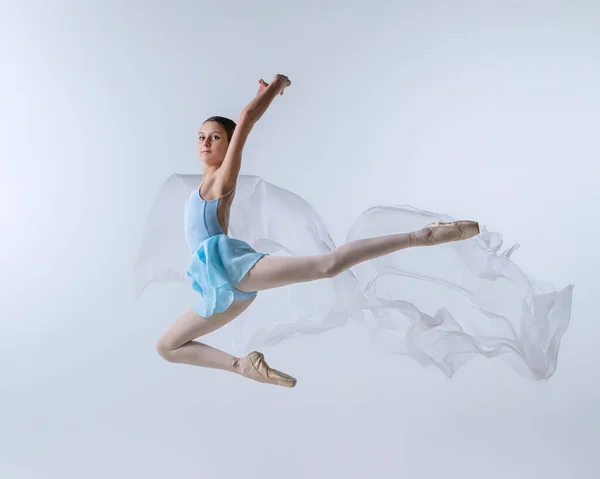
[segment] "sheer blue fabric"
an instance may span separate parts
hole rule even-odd
[[[193,289],[199,293],[201,297],[196,302],[193,307],[194,311],[204,317],[209,317],[216,313],[223,312],[230,306],[234,299],[248,299],[257,295],[254,293],[245,293],[239,291],[233,286],[239,282],[258,260],[268,254],[256,252],[246,243],[223,234],[219,234],[204,240],[201,244],[192,254],[186,273],[191,280]]]
[[[518,245],[504,249],[502,234],[488,231],[480,222],[481,234],[469,240],[424,248],[409,248],[359,264],[333,278],[260,292],[261,297],[227,327],[234,349],[247,351],[278,343],[300,334],[316,334],[356,321],[364,327],[373,347],[394,354],[408,355],[423,364],[436,367],[450,377],[471,358],[503,356],[516,371],[534,380],[548,379],[555,372],[560,342],[570,320],[573,284],[559,290],[530,278],[511,258]],[[305,255],[326,253],[336,248],[319,214],[301,197],[254,176],[241,175],[238,179],[235,199],[231,208],[229,236],[243,241],[260,254],[285,255]],[[133,269],[134,296],[138,298],[151,283],[190,281],[185,271],[190,260],[184,236],[183,208],[191,191],[201,183],[202,175],[176,175],[171,176],[161,188],[149,214],[139,254]],[[358,216],[345,241],[416,230],[434,221],[451,221],[455,218],[406,206],[374,206]],[[219,254],[217,237],[202,255]],[[234,266],[236,278],[246,268]],[[226,303],[230,291],[221,291]],[[213,283],[218,286],[222,280],[216,275]]]
[[[185,237],[191,256],[186,273],[191,280],[193,289],[199,293],[200,297],[194,304],[193,310],[205,318],[226,310],[234,300],[244,300],[256,297],[258,292],[241,292],[235,286],[265,253],[258,253],[245,242],[230,237],[224,233],[217,216],[218,207],[221,201],[232,200],[231,195],[235,193],[235,187],[221,197],[209,200],[202,199],[199,189],[194,188],[190,194],[184,208],[184,229]]]

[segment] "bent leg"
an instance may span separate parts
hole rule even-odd
[[[255,351],[242,358],[237,358],[223,351],[193,340],[198,337],[212,332],[228,323],[242,313],[255,299],[234,301],[228,309],[221,313],[216,313],[209,318],[205,318],[190,310],[184,313],[159,340],[157,344],[157,349],[161,357],[170,362],[186,364],[229,371],[263,383],[267,383],[287,387],[295,387],[296,379],[269,366],[261,353]]]
[[[202,343],[192,340],[216,330],[230,322],[247,309],[254,299],[249,300],[234,301],[226,311],[214,314],[208,318],[204,318],[192,310],[186,312],[176,320],[174,324],[162,335],[157,344],[157,350],[161,357],[172,363],[180,363],[230,371],[234,371],[235,362],[237,358],[227,353]]]

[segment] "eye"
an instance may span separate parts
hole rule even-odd
[[[217,140],[221,138],[217,135],[215,135],[214,134],[213,139],[217,139]]]

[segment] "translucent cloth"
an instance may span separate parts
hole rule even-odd
[[[274,344],[299,334],[314,334],[343,326],[353,318],[366,328],[373,346],[386,352],[408,355],[424,365],[434,365],[449,377],[472,357],[503,355],[517,372],[535,380],[548,379],[556,369],[560,341],[570,321],[573,284],[559,290],[538,283],[524,273],[510,258],[518,245],[502,251],[502,235],[488,230],[480,223],[481,235],[468,240],[431,247],[409,248],[359,264],[335,277],[259,292],[258,297],[277,294],[277,301],[257,301],[228,326],[233,345],[246,351],[268,344]],[[303,198],[254,176],[240,175],[230,215],[229,236],[245,241],[257,251],[274,255],[308,255],[326,253],[336,248],[320,216]],[[148,217],[139,254],[133,269],[134,297],[139,297],[150,283],[173,282],[189,283],[186,268],[190,258],[184,236],[183,209],[190,192],[202,182],[202,175],[175,175],[168,178],[160,190]],[[434,221],[452,221],[456,218],[408,207],[376,206],[359,215],[345,241],[416,230]]]

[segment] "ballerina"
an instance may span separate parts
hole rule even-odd
[[[270,84],[260,79],[257,95],[242,111],[237,122],[221,117],[211,117],[203,123],[198,136],[199,154],[204,163],[204,178],[201,184],[191,192],[185,205],[185,237],[191,256],[186,273],[200,297],[193,307],[180,316],[158,341],[156,350],[167,361],[230,371],[259,382],[288,387],[296,386],[296,378],[268,366],[262,353],[254,351],[240,358],[194,340],[226,325],[245,311],[256,298],[258,291],[327,278],[333,278],[357,264],[407,248],[437,245],[472,238],[480,233],[479,224],[475,221],[434,222],[416,231],[354,240],[323,254],[283,257],[258,252],[246,242],[228,236],[229,215],[241,166],[242,150],[253,127],[277,96],[282,95],[291,82],[285,75],[277,74]]]

